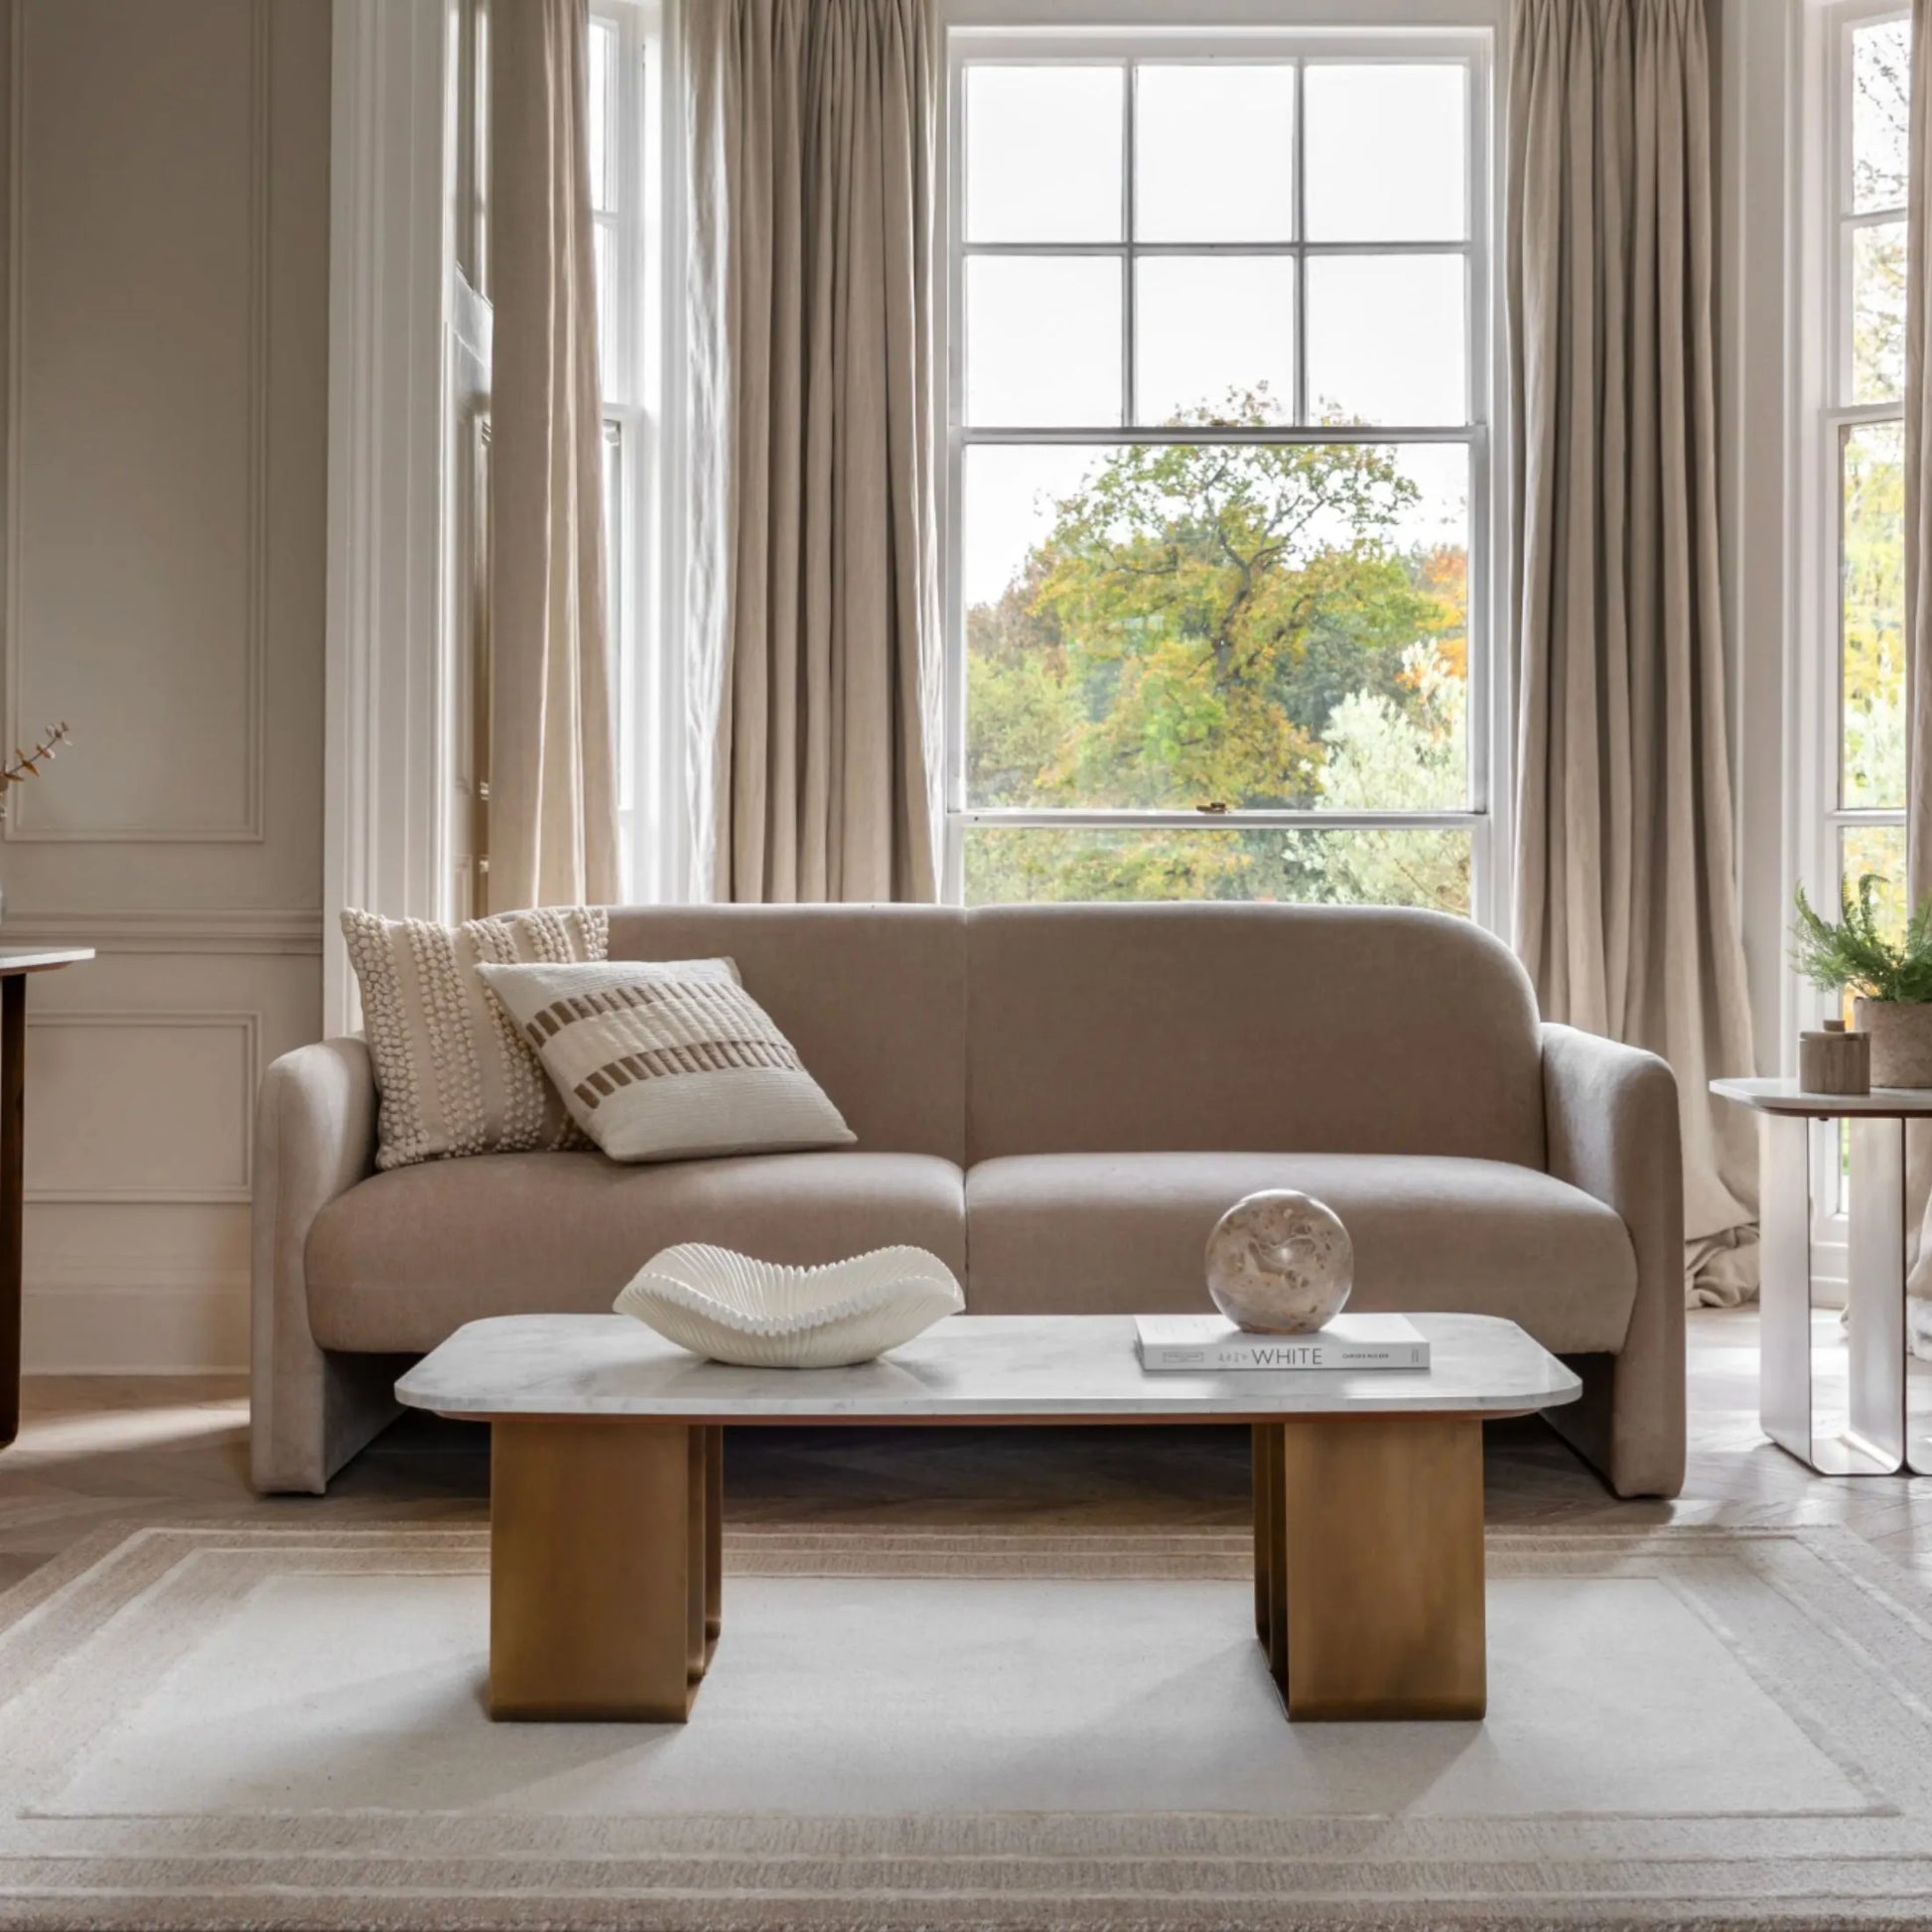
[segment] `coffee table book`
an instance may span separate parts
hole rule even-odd
[[[1137,1343],[1143,1368],[1148,1372],[1360,1370],[1364,1369],[1427,1370],[1430,1365],[1430,1342],[1407,1316],[1397,1313],[1339,1314],[1321,1329],[1305,1335],[1272,1335],[1243,1330],[1219,1315],[1147,1315],[1136,1317]]]

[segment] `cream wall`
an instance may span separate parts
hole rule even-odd
[[[71,722],[76,747],[16,800],[0,846],[8,938],[73,937],[100,948],[97,962],[35,982],[29,1001],[25,1356],[31,1369],[243,1365],[253,1095],[262,1065],[320,1031],[322,746],[327,413],[331,13],[327,0],[11,0],[6,6],[6,360],[4,671],[8,745],[56,718]]]

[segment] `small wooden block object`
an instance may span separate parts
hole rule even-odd
[[[1822,1031],[1801,1033],[1799,1048],[1799,1081],[1806,1092],[1854,1096],[1870,1093],[1870,1038],[1867,1034],[1847,1031],[1842,1023],[1828,1023]]]

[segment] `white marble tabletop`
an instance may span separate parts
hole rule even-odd
[[[750,1369],[700,1360],[625,1315],[561,1314],[491,1317],[468,1323],[402,1378],[395,1391],[402,1403],[451,1415],[617,1415],[733,1422],[1023,1419],[1080,1421],[1189,1418],[1248,1421],[1291,1415],[1349,1413],[1519,1414],[1571,1402],[1582,1392],[1576,1375],[1509,1320],[1479,1315],[1418,1313],[1410,1317],[1433,1344],[1430,1370],[1148,1373],[1139,1366],[1132,1316],[951,1316],[875,1362],[844,1368],[807,1370]]]
[[[1855,1116],[1903,1119],[1932,1116],[1932,1089],[1874,1088],[1866,1095],[1844,1095],[1809,1092],[1793,1078],[1730,1078],[1711,1081],[1710,1090],[1718,1096],[1767,1113],[1816,1118],[1841,1118]]]

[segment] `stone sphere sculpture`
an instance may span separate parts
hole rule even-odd
[[[1327,1205],[1295,1190],[1264,1190],[1245,1197],[1223,1215],[1209,1237],[1205,1255],[1207,1287],[1219,1311],[1241,1329],[1265,1333],[1305,1333],[1320,1329],[1342,1310],[1352,1288],[1353,1246],[1343,1223]]]

